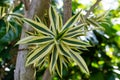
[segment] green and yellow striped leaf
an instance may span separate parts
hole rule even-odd
[[[60,57],[60,55],[57,60],[56,70],[59,76],[62,78],[62,74],[63,66],[62,61]]]
[[[86,34],[82,31],[75,31],[77,32],[72,32],[65,35],[63,36],[66,37],[71,37],[69,38],[75,37],[84,36]]]
[[[57,63],[58,54],[56,46],[55,46],[52,52],[51,56],[50,69],[51,74],[52,72],[53,71],[54,71],[55,66]]]
[[[89,75],[89,71],[87,66],[85,62],[81,56],[80,57],[79,53],[73,52],[75,51],[70,50],[70,54],[71,58],[75,61],[80,68],[82,72],[83,72]]]
[[[20,19],[24,17],[23,15],[16,13],[11,13],[7,15],[12,15],[10,16],[15,17]]]
[[[17,42],[17,44],[27,44],[25,43],[32,44],[42,44],[49,43],[54,40],[53,39],[53,38],[49,36],[40,36],[42,37],[34,36],[31,36],[27,37]]]
[[[60,53],[60,54],[69,58],[70,56],[69,55],[69,51],[66,47],[64,43],[63,45],[62,43],[58,45],[58,50]]]
[[[54,44],[50,43],[51,44],[47,44],[43,46],[41,46],[37,49],[28,57],[27,58],[26,65],[29,65],[35,63],[39,60],[45,56],[49,53],[50,53],[52,49]]]
[[[41,23],[42,22],[38,16],[36,14],[34,17],[35,21]]]
[[[68,34],[72,32],[81,31],[81,30],[85,24],[81,24],[70,28],[67,32]]]
[[[80,15],[80,22],[85,24],[86,26],[86,17],[85,19],[84,15]]]
[[[6,12],[6,8],[4,7],[0,7],[0,19],[6,15],[5,10]]]
[[[65,24],[62,29],[62,31],[68,29],[70,27],[71,27],[76,24],[80,16],[80,13],[77,13],[77,14],[70,18]]]
[[[54,33],[58,33],[56,32],[58,29],[58,28],[59,24],[58,26],[59,20],[59,16],[57,15],[57,11],[53,8],[55,7],[50,7],[49,12],[49,16],[51,24],[52,29]]]
[[[91,19],[87,19],[89,18],[86,19],[88,23],[96,27],[100,27],[100,25],[95,21]]]
[[[73,38],[63,38],[62,41],[64,44],[71,46],[74,46],[78,47],[76,46],[81,47],[81,46],[84,47],[89,46],[89,43],[83,41]]]
[[[41,66],[44,62],[45,61],[45,57],[44,57],[40,59],[36,62],[35,66],[36,65],[37,66]]]
[[[57,28],[58,28],[58,32],[59,31],[62,29],[63,25],[63,23],[61,15],[59,15],[59,21],[58,22],[59,24]]]
[[[23,21],[28,23],[29,24],[34,28],[40,32],[47,35],[51,35],[54,36],[54,35],[43,23],[39,23],[29,19],[24,18],[24,20]]]

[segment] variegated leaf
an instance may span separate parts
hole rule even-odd
[[[64,43],[63,45],[62,43],[58,45],[58,50],[60,53],[60,54],[69,58],[70,56],[69,55],[69,51],[66,47]]]
[[[64,43],[67,45],[72,46],[77,46],[75,47],[79,46],[78,47],[84,46],[83,47],[89,46],[89,43],[83,41],[73,38],[63,38],[62,41]]]
[[[51,55],[51,56],[50,69],[51,74],[52,72],[53,71],[54,71],[55,66],[57,63],[58,54],[56,46],[55,45]]]
[[[16,13],[11,13],[7,15],[11,15],[13,17],[20,18],[18,19],[25,17],[23,15]]]
[[[42,22],[38,16],[36,14],[34,18],[35,20],[36,21],[40,23]]]
[[[76,24],[80,16],[80,13],[77,13],[77,14],[70,18],[65,24],[62,29],[62,31],[63,31],[69,28],[70,27],[71,27]]]
[[[88,23],[96,27],[100,27],[100,25],[95,21],[91,19],[87,19],[89,18],[86,19]]]
[[[80,57],[79,53],[73,52],[75,51],[70,50],[70,54],[71,58],[75,61],[80,68],[82,72],[83,72],[89,75],[89,71],[87,66],[85,62],[81,56]]]
[[[60,57],[60,55],[57,60],[56,70],[59,76],[62,78],[62,72],[63,66],[62,61]]]
[[[44,64],[43,63],[45,62],[45,57],[44,57],[40,59],[36,62],[36,66],[40,66]]]
[[[37,49],[28,57],[27,58],[26,65],[29,65],[35,63],[39,60],[45,56],[49,53],[50,53],[52,49],[54,44],[50,43],[51,44],[47,44],[43,46],[41,46]]]
[[[82,15],[80,15],[80,22],[83,23],[86,25],[88,24],[85,24],[86,22],[86,18]]]
[[[70,28],[67,32],[68,33],[79,31],[81,31],[82,27],[86,24],[81,24]]]
[[[27,44],[25,43],[30,44],[42,44],[49,43],[54,40],[53,39],[53,38],[49,36],[40,36],[42,37],[38,36],[40,37],[36,36],[31,36],[27,37],[17,42],[17,44]]]
[[[34,28],[44,34],[49,35],[53,35],[51,36],[55,35],[42,23],[39,23],[29,19],[24,18],[24,22],[26,22],[32,26]]]
[[[63,24],[63,23],[61,15],[59,15],[59,23],[58,21],[59,24],[57,28],[58,28],[58,32],[60,32],[61,28],[62,30]]]
[[[57,15],[57,11],[53,8],[55,7],[50,7],[49,11],[49,15],[51,24],[52,29],[55,34],[57,34],[56,30],[57,31],[58,31],[58,27],[59,25],[58,24],[59,20],[59,16]]]
[[[75,31],[77,32],[72,32],[65,35],[63,36],[66,37],[71,37],[69,38],[75,37],[84,36],[85,35],[84,31]]]

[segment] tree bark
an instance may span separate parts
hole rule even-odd
[[[28,53],[27,48],[29,47],[26,45],[19,45],[19,49],[23,50],[24,51],[19,51],[17,56],[16,67],[14,73],[14,80],[34,80],[36,79],[35,74],[36,74],[35,69],[33,66],[34,65],[31,65],[27,67],[25,67],[26,54]],[[46,12],[47,11],[48,11],[50,0],[32,0],[31,3],[27,9],[26,7],[25,13],[25,17],[31,19],[35,16],[33,15],[36,15],[42,19],[43,17]],[[26,36],[25,32],[28,31],[32,31],[33,29],[26,24],[25,23],[22,29],[21,39],[25,38]],[[29,4],[28,2],[27,4]],[[25,48],[26,50],[24,50]]]
[[[42,80],[51,80],[51,75],[49,69],[50,68],[47,68],[44,73]]]
[[[64,19],[63,17],[64,21],[64,24],[72,15],[72,0],[63,0],[64,6],[63,4],[63,9],[64,13],[63,11],[63,15]]]

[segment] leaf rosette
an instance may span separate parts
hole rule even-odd
[[[39,22],[24,18],[24,20],[22,21],[26,22],[32,26],[37,32],[37,34],[36,35],[32,35],[25,38],[17,42],[19,43],[16,44],[21,44],[36,45],[34,49],[29,52],[26,61],[26,65],[34,64],[36,66],[40,66],[47,63],[49,68],[50,72],[53,73],[56,71],[59,75],[60,76],[62,76],[63,66],[67,66],[67,63],[72,63],[73,61],[80,67],[81,71],[89,75],[89,71],[85,62],[81,56],[80,55],[81,52],[80,49],[87,49],[85,48],[90,46],[90,44],[89,43],[82,40],[77,37],[85,35],[86,31],[84,29],[85,24],[81,24],[77,25],[80,19],[80,13],[78,13],[70,18],[67,22],[63,25],[62,17],[58,14],[54,7],[50,7],[49,10],[50,27],[49,28],[44,24],[41,22],[39,18],[37,18],[38,21]]]

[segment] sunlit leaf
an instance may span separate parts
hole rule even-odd
[[[53,32],[56,34],[57,32],[56,33],[57,30],[59,17],[57,14],[56,9],[55,11],[54,7],[50,7],[49,11],[49,15],[50,19]]]
[[[68,28],[73,26],[74,24],[75,26],[75,22],[76,24],[79,18],[80,14],[81,13],[77,13],[77,14],[70,18],[65,24],[62,29],[62,30],[66,30]]]
[[[45,36],[41,37],[35,36],[30,36],[28,37],[23,39],[16,43],[19,44],[27,44],[25,43],[32,44],[43,44],[53,41],[53,38],[51,37]]]
[[[89,71],[85,62],[81,56],[77,53],[71,50],[70,52],[72,53],[70,55],[74,61],[78,64],[81,70],[82,71],[87,74],[89,75]]]
[[[39,23],[31,20],[30,19],[26,19],[25,17],[24,21],[28,23],[34,28],[38,30],[42,33],[48,35],[49,34],[53,35],[53,34],[43,23]]]
[[[83,46],[86,47],[84,46],[89,46],[89,43],[81,41],[77,39],[71,38],[64,38],[62,39],[65,44],[72,46],[80,46],[78,47]]]
[[[57,50],[56,46],[55,46],[52,52],[51,56],[50,69],[51,74],[53,70],[54,71],[55,66],[57,62],[58,54],[57,55]]]
[[[53,48],[53,44],[51,43],[49,44],[48,44],[37,49],[28,57],[26,62],[27,64],[25,65],[29,65],[34,63],[39,60],[45,56],[49,53],[50,53],[51,49]]]

